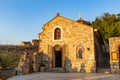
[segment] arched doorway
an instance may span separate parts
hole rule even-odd
[[[56,68],[62,68],[62,49],[60,45],[55,45],[53,49],[53,67]]]

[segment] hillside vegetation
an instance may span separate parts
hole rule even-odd
[[[107,40],[111,37],[116,37],[120,36],[120,13],[118,14],[114,14],[104,13],[102,16],[98,17],[96,17],[95,21],[94,21],[90,24],[95,28],[99,29],[100,32],[103,38],[107,43],[109,41]]]

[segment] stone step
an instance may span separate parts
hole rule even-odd
[[[110,73],[110,69],[109,68],[107,69],[100,69],[96,72],[100,73],[104,73],[109,74]]]
[[[52,68],[47,72],[59,72],[57,73],[62,72],[60,73],[65,72],[63,68]]]

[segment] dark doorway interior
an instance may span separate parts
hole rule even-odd
[[[120,68],[120,46],[119,48],[119,70]]]
[[[55,67],[62,67],[62,52],[60,51],[55,51]]]
[[[95,44],[96,48],[95,46],[95,54],[96,66],[96,72],[100,66],[99,63],[99,59],[98,52],[98,48]]]

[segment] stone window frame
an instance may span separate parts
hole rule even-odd
[[[53,28],[52,35],[52,41],[63,41],[63,32],[61,27],[59,26],[57,26]],[[54,32],[56,28],[59,28],[61,32],[61,38],[59,39],[54,39],[54,35],[55,37]]]
[[[83,59],[84,47],[81,45],[77,45],[76,50],[76,59]],[[82,53],[81,54],[77,51],[81,50]]]

